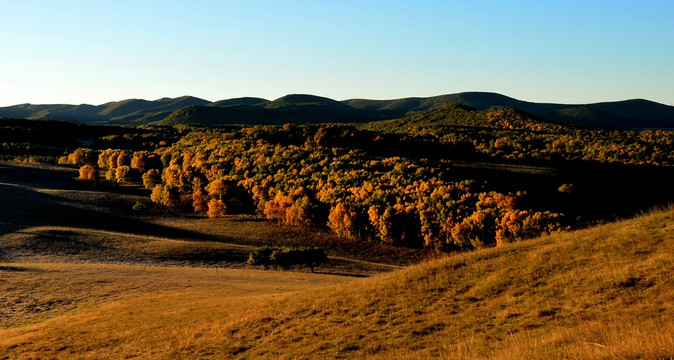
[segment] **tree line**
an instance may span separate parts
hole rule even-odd
[[[396,122],[379,122],[358,127],[350,125],[308,125],[260,126],[220,129],[182,129],[184,135],[171,145],[159,146],[152,151],[135,151],[119,149],[94,150],[81,148],[61,159],[62,163],[81,165],[81,178],[95,181],[98,172],[108,181],[116,183],[142,182],[151,192],[150,199],[158,205],[219,218],[229,213],[255,212],[272,221],[294,226],[322,226],[344,238],[412,247],[430,247],[447,251],[493,246],[567,229],[573,222],[562,213],[549,209],[528,207],[526,191],[499,191],[487,183],[461,177],[451,165],[451,158],[543,161],[644,163],[653,166],[669,166],[674,152],[671,132],[661,131],[634,132],[578,129],[545,123],[534,123],[517,112],[493,111],[486,118],[487,124],[497,124],[496,128],[450,125],[427,122],[393,131],[387,128]],[[563,184],[558,192],[573,192],[573,184]]]

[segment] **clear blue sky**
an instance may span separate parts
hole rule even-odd
[[[243,96],[254,96],[274,99],[290,93],[308,93],[342,100],[350,98],[387,99],[414,96],[429,96],[467,91],[492,91],[532,102],[582,103],[643,98],[674,106],[674,0],[460,1],[371,1],[365,0],[313,1],[198,1],[0,0],[0,107],[20,103],[99,103],[130,98],[154,99],[192,94],[212,101]]]

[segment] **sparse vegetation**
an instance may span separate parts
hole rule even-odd
[[[313,274],[315,267],[324,264],[329,260],[324,250],[317,248],[299,248],[277,247],[266,246],[255,250],[250,253],[247,262],[249,265],[262,266],[266,269],[272,267],[276,268],[289,269],[301,265],[308,266]]]

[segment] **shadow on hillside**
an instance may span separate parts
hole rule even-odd
[[[314,271],[314,274],[325,275],[341,276],[346,277],[362,278],[366,278],[369,276],[368,275],[338,272],[326,271]]]
[[[34,271],[34,269],[24,267],[12,266],[0,266],[0,271],[15,272],[23,272]]]
[[[43,188],[48,189],[53,189],[60,188],[68,184],[74,184],[73,178],[78,175],[76,170],[71,168],[42,164],[28,164],[4,162],[0,162],[0,183],[7,183],[25,185],[38,185]]]
[[[41,172],[29,168],[28,173],[36,178],[26,178],[25,174],[18,174],[10,177],[0,174],[0,235],[35,226],[53,226],[87,228],[119,232],[174,238],[197,240],[224,241],[222,239],[199,233],[149,223],[132,217],[117,215],[108,212],[85,209],[71,205],[74,201],[70,199],[64,199],[48,194],[38,192],[29,187],[6,182],[9,180],[30,180],[31,185],[44,185],[39,181],[43,180],[47,182],[45,188],[51,187],[51,179],[45,178]],[[14,167],[13,171],[22,172],[27,169],[21,167]],[[27,181],[17,181],[17,183],[27,184]],[[6,165],[3,170],[8,171]]]

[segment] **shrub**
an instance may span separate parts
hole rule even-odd
[[[247,263],[251,265],[256,265],[263,266],[267,270],[272,265],[271,258],[273,251],[277,248],[273,248],[268,246],[265,246],[253,251],[249,253],[249,257]]]
[[[248,264],[253,265],[259,265],[267,269],[272,266],[276,268],[280,267],[286,269],[301,265],[308,266],[313,274],[315,267],[326,263],[328,259],[327,255],[323,249],[315,248],[299,248],[275,247],[265,246],[251,252],[248,259]]]
[[[133,205],[132,210],[136,212],[143,212],[147,211],[148,207],[147,203],[142,201],[135,201],[137,202]]]

